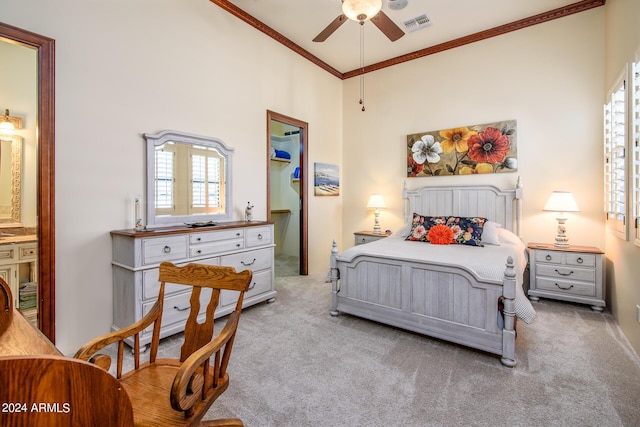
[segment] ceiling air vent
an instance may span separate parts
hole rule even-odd
[[[431,25],[431,21],[429,17],[425,14],[419,16],[406,21],[404,21],[404,25],[407,31],[412,32],[417,31]]]

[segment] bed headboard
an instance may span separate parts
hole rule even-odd
[[[405,223],[410,222],[414,212],[424,215],[435,216],[443,215],[462,216],[481,216],[500,224],[520,237],[520,227],[522,212],[521,204],[522,194],[522,184],[519,176],[513,189],[507,190],[502,190],[494,186],[487,185],[471,186],[422,187],[415,190],[407,190],[406,183],[402,194],[405,201]]]

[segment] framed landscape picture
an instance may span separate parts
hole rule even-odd
[[[314,196],[339,196],[339,170],[338,165],[327,164],[323,163],[314,163]]]

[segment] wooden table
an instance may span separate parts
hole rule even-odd
[[[0,329],[0,356],[19,355],[63,355],[48,338],[37,329],[28,321],[24,317],[16,308],[11,312],[0,310],[0,325],[6,328],[3,333]]]

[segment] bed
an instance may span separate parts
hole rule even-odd
[[[405,227],[388,237],[353,247],[339,253],[335,240],[331,251],[329,278],[332,284],[330,303],[330,313],[335,316],[346,313],[498,355],[502,364],[509,367],[515,367],[516,318],[531,324],[536,314],[522,288],[524,272],[527,262],[526,250],[519,236],[520,230],[522,186],[519,178],[512,189],[502,190],[492,186],[424,187],[414,190],[402,189],[405,203]],[[418,241],[407,241],[406,236],[411,233],[414,214],[434,217],[440,215],[450,218],[481,217],[487,219],[479,246],[464,244],[435,244]]]

